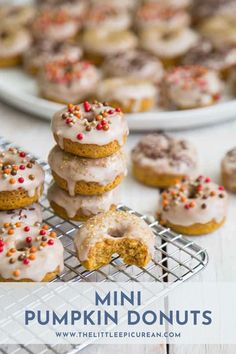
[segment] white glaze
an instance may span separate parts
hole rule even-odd
[[[0,274],[3,278],[8,279],[20,280],[23,279],[29,279],[36,282],[40,282],[48,272],[54,272],[58,266],[60,272],[64,269],[63,260],[63,254],[64,250],[61,242],[59,239],[50,237],[50,231],[46,231],[47,242],[50,238],[54,241],[54,245],[47,245],[39,250],[40,244],[42,241],[42,236],[39,235],[41,228],[40,226],[30,226],[30,231],[28,232],[24,231],[24,228],[27,224],[22,223],[21,227],[14,228],[14,235],[8,235],[7,231],[0,233],[0,237],[4,243],[4,247],[2,252],[0,252]],[[37,248],[36,259],[31,261],[28,265],[22,264],[24,263],[17,258],[21,255],[27,254],[29,252],[21,249],[30,245],[25,240],[29,235],[32,239],[31,245]],[[6,256],[7,251],[12,248],[16,248],[16,252],[12,253],[11,257]],[[14,276],[13,273],[16,269],[20,271],[20,276]],[[9,262],[10,258],[14,259],[16,263],[10,264]]]
[[[195,176],[198,168],[198,158],[196,149],[191,143],[185,140],[181,140],[162,134],[151,134],[143,137],[138,144],[132,151],[132,159],[133,163],[144,168],[150,169],[157,174],[184,175]]]
[[[139,50],[132,50],[134,51],[129,51],[108,57],[103,66],[103,69],[106,75],[110,77],[121,77],[137,79],[148,80],[157,84],[162,80],[164,73],[163,65],[157,58],[146,52]]]
[[[15,31],[6,29],[6,31],[7,37],[4,39],[0,38],[0,57],[2,58],[6,58],[10,57],[24,54],[24,53],[29,47],[31,43],[31,39],[30,35],[27,30],[22,29]],[[4,32],[4,30],[1,31]]]
[[[67,181],[68,188],[70,196],[74,196],[74,192],[76,183],[81,181],[98,183],[99,185],[103,186],[113,182],[118,176],[122,176],[126,175],[127,171],[126,166],[126,160],[125,156],[121,150],[114,154],[105,158],[93,159],[81,158],[75,155],[70,154],[63,151],[56,145],[51,151],[48,158],[48,161],[51,168],[56,174],[62,178]]]
[[[166,212],[165,209],[162,205],[162,197],[159,204],[158,210],[160,213],[160,217],[163,221],[171,223],[175,225],[187,226],[191,226],[197,223],[202,224],[206,224],[212,221],[219,223],[223,221],[227,215],[228,199],[227,192],[219,190],[219,186],[212,182],[207,183],[203,182],[202,184],[203,188],[197,197],[189,198],[189,194],[191,189],[189,182],[185,182],[185,183],[169,188],[165,194],[167,194],[167,199],[169,203],[169,208]],[[181,192],[181,196],[186,196],[188,199],[184,202],[180,202],[178,195],[174,200],[171,194],[172,191],[176,191],[179,192],[179,189],[183,186],[187,188],[185,191]],[[195,207],[187,209],[186,210],[185,205],[193,201],[195,202]],[[214,192],[217,194],[214,196],[210,196],[210,192]],[[224,197],[222,198],[218,197],[221,193]],[[206,207],[203,210],[202,206],[204,203]],[[203,198],[204,195],[207,196],[207,200]]]
[[[31,168],[28,168],[27,165],[30,162],[31,158],[26,156],[21,158],[20,153],[17,149],[12,149],[14,150],[0,151],[0,164],[6,165],[10,164],[11,165],[15,165],[19,168],[16,176],[9,174],[5,176],[1,167],[0,174],[0,192],[5,191],[15,191],[19,188],[23,189],[28,192],[29,197],[33,197],[36,193],[40,196],[40,191],[42,186],[44,182],[45,175],[43,170],[41,166],[37,162],[33,163]],[[11,185],[10,180],[11,178],[15,179],[15,183]],[[18,178],[23,178],[25,182],[21,183],[19,182]],[[34,176],[34,180],[29,178],[30,174]],[[25,166],[25,169],[20,169],[21,164]]]
[[[128,31],[121,31],[109,32],[106,30],[101,30],[98,29],[94,30],[86,30],[84,33],[82,41],[83,41],[83,46],[85,50],[89,53],[93,53],[106,56],[109,55],[127,51],[133,49],[137,46],[138,42],[137,38],[132,32]]]
[[[88,144],[97,145],[101,146],[106,145],[116,140],[122,148],[124,141],[124,137],[128,135],[129,132],[126,117],[120,112],[118,112],[113,108],[109,106],[105,106],[99,103],[97,104],[91,104],[92,111],[88,112],[85,111],[84,104],[79,105],[80,108],[81,118],[75,120],[75,124],[71,126],[67,125],[65,121],[62,117],[63,113],[67,112],[67,109],[63,109],[55,114],[52,120],[52,132],[58,136],[61,149],[63,149],[63,140],[68,139],[74,142],[78,142],[81,144]],[[108,115],[108,119],[111,123],[109,126],[109,130],[105,131],[96,129],[96,124],[95,117],[105,110],[112,111],[113,113]],[[85,128],[86,119],[93,120],[92,124],[95,124],[91,131],[87,132]],[[83,133],[83,139],[78,141],[77,137],[78,133]]]
[[[147,246],[150,256],[152,257],[154,253],[154,248],[155,238],[153,233],[144,220],[141,219],[134,215],[121,211],[113,211],[111,212],[104,213],[96,216],[87,221],[77,232],[74,238],[75,247],[77,251],[79,260],[82,261],[86,261],[89,254],[90,249],[95,246],[97,242],[101,242],[107,239],[116,241],[116,237],[109,234],[109,230],[117,230],[118,234],[122,233],[122,237],[130,239],[134,239],[138,241]]]
[[[226,176],[227,180],[227,184],[226,187],[230,190],[235,190],[236,188],[236,148],[231,149],[233,150],[228,151],[224,158],[223,159],[221,165],[222,174]]]
[[[41,223],[42,221],[42,210],[39,204],[35,203],[33,204],[19,209],[4,211],[0,211],[0,229],[6,223],[11,223],[22,222],[26,223],[30,225],[33,225],[38,222]]]
[[[110,209],[112,205],[116,205],[118,201],[118,192],[117,188],[105,193],[101,195],[93,196],[89,196],[77,195],[72,197],[65,191],[60,188],[55,184],[51,185],[48,191],[48,198],[49,202],[54,202],[65,210],[69,218],[75,217],[78,212],[82,213],[85,216],[89,217],[93,216],[102,212],[106,212]]]
[[[149,29],[141,32],[141,46],[145,49],[156,55],[161,58],[165,59],[166,58],[173,58],[178,57],[183,55],[198,42],[199,38],[196,32],[189,28],[185,28],[175,32],[161,32],[155,29]]]

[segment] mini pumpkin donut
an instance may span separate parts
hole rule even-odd
[[[158,97],[158,91],[156,86],[152,83],[148,81],[141,80],[129,78],[111,78],[101,81],[97,94],[98,98],[102,101],[106,99],[109,103],[115,107],[121,107],[122,110],[127,113],[136,112],[143,112],[151,110],[154,107]]]
[[[164,4],[160,2],[148,2],[140,6],[136,14],[136,24],[139,29],[154,28],[159,31],[177,31],[186,27],[190,25],[190,17],[188,13],[184,10],[180,8],[173,7],[167,4]]]
[[[85,28],[95,29],[99,28],[107,31],[118,31],[127,30],[131,25],[131,17],[127,11],[116,7],[111,4],[101,5],[102,4],[97,4],[92,6],[86,17],[85,24]]]
[[[123,258],[124,263],[141,267],[145,267],[149,262],[154,254],[155,237],[152,231],[148,226],[145,221],[132,214],[122,211],[111,211],[109,212],[100,214],[86,221],[76,234],[74,240],[78,258],[83,266],[87,269],[92,270],[97,269],[107,264],[111,261],[113,254],[119,254],[121,258]]]
[[[163,192],[161,198],[158,210],[158,218],[162,224],[172,229],[176,232],[191,235],[200,235],[210,233],[214,231],[224,224],[227,213],[228,197],[223,187],[213,183],[209,177],[201,176],[194,180],[186,179]]]
[[[222,46],[217,48],[213,46],[212,42],[205,39],[200,42],[194,47],[190,49],[183,59],[183,65],[202,65],[211,69],[215,70],[219,72],[223,78],[227,77],[230,70],[233,65],[236,65],[236,49],[223,44]]]
[[[116,54],[121,52],[125,52],[133,49],[137,46],[138,40],[134,33],[127,31],[111,31],[96,29],[89,29],[84,32],[82,39],[83,46],[87,60],[88,59],[93,63],[99,65],[103,62],[106,57],[112,54]]]
[[[140,37],[141,47],[161,59],[163,63],[166,67],[177,65],[181,60],[184,55],[194,46],[198,43],[199,38],[196,32],[189,28],[185,28],[179,31],[161,31],[154,29],[149,29],[141,32]]]
[[[108,191],[116,187],[122,180],[126,174],[126,160],[125,156],[121,150],[110,156],[98,159],[92,159],[82,158],[63,151],[56,145],[51,151],[48,158],[49,165],[50,165],[55,182],[63,189],[69,192],[72,197],[76,194],[87,195],[97,195]]]
[[[165,188],[175,184],[177,180],[181,180],[185,176],[195,176],[198,168],[198,157],[194,146],[186,140],[177,139],[161,133],[154,134],[150,134],[142,138],[132,151],[131,158],[132,156],[132,171],[135,178],[143,184],[154,187]]]
[[[161,91],[164,106],[175,109],[189,109],[209,106],[219,101],[222,91],[222,83],[216,71],[207,68],[202,66],[194,65],[181,66],[171,69],[167,72],[162,84]]]
[[[62,42],[68,39],[74,38],[78,31],[81,24],[66,11],[56,8],[54,8],[49,11],[46,9],[39,11],[36,17],[32,26],[32,31],[34,38],[39,39],[43,39],[47,38],[49,40]]]
[[[67,108],[60,111],[55,114],[52,121],[52,130],[55,139],[60,148],[71,153],[82,157],[97,158],[105,157],[113,154],[119,150],[124,144],[127,138],[129,132],[127,122],[125,117],[119,108],[114,108],[108,105],[104,102],[103,104],[96,101],[92,104],[87,101],[78,105],[73,105],[69,104]]]
[[[40,72],[38,79],[38,84],[40,96],[49,100],[64,104],[72,103],[76,103],[92,95],[98,82],[99,74],[95,66],[92,65],[86,61],[76,61],[72,62],[69,60],[64,60],[60,61],[51,61],[45,64]]]
[[[222,182],[225,187],[225,188],[234,193],[236,193],[236,148],[234,148],[229,151],[226,154],[222,161],[221,166],[221,172]]]
[[[62,218],[68,220],[80,221],[84,221],[97,214],[108,211],[115,208],[117,196],[117,189],[106,192],[101,195],[90,196],[78,195],[71,197],[67,192],[60,188],[55,184],[51,185],[48,191],[48,199],[52,208],[55,212],[58,215]]]
[[[103,70],[106,76],[111,77],[120,77],[136,79],[149,80],[155,84],[159,84],[163,77],[164,73],[163,66],[159,59],[154,56],[153,55],[141,50],[134,50],[109,56],[106,60],[103,66]]]
[[[43,190],[44,176],[44,172],[41,166],[31,158],[27,156],[25,152],[12,148],[6,151],[0,151],[0,210],[10,210],[24,207],[30,205],[38,200]]]
[[[42,210],[39,204],[37,203],[33,203],[33,204],[22,208],[11,210],[4,211],[0,211],[0,227],[3,227],[4,224],[14,224],[18,222],[22,222],[26,223],[30,225],[34,225],[36,223],[41,223],[42,221]]]
[[[30,35],[27,30],[23,29],[17,29],[17,30],[7,27],[6,28],[2,27],[0,30],[0,67],[9,67],[14,66],[20,64],[22,59],[22,55],[26,52],[29,47],[31,43],[31,39]]]
[[[34,6],[28,5],[19,5],[13,4],[11,5],[7,4],[5,5],[1,5],[0,10],[0,16],[1,26],[13,27],[14,28],[18,27],[27,26],[32,23],[33,20],[35,15],[35,10]]]
[[[49,227],[46,225],[36,225],[32,226],[25,223],[17,222],[12,226],[12,224],[5,224],[3,228],[0,231],[0,282],[48,282],[57,276],[64,269],[63,260],[63,246],[60,240],[56,238],[56,233],[53,231],[49,231]]]
[[[42,69],[44,65],[50,62],[58,61],[63,62],[69,61],[70,62],[75,62],[82,58],[82,49],[77,45],[70,43],[62,42],[64,43],[58,42],[54,42],[46,40],[40,40],[34,42],[27,52],[24,53],[24,67],[27,73],[34,75],[38,73]]]
[[[50,9],[52,8],[59,9],[66,12],[72,17],[76,19],[82,23],[87,10],[87,1],[85,0],[71,0],[67,1],[63,0],[37,0],[37,3],[39,7],[47,10],[48,11],[52,10]]]

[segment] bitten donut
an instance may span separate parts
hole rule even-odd
[[[126,161],[125,156],[121,150],[110,156],[104,158],[94,159],[81,158],[77,156],[63,151],[56,145],[51,151],[48,158],[48,161],[52,171],[52,174],[58,186],[67,191],[72,197],[76,194],[87,195],[95,195],[104,193],[116,187],[123,179],[127,172],[126,169]]]
[[[53,231],[49,231],[48,225],[38,225],[32,226],[25,223],[17,222],[13,225],[6,224],[0,231],[0,282],[14,282],[18,281],[23,282],[48,282],[57,276],[64,268],[63,261],[63,246],[60,240],[56,238],[56,233]]]
[[[106,99],[112,106],[116,107],[120,107],[123,111],[127,113],[134,112],[143,112],[151,110],[154,107],[158,97],[158,93],[157,88],[154,84],[148,81],[129,78],[110,78],[102,81],[99,86],[97,93],[98,98],[102,101]]]
[[[17,65],[21,63],[22,58],[23,54],[27,51],[31,43],[31,39],[30,35],[27,30],[23,29],[17,29],[17,30],[10,28],[6,27],[0,29],[0,67],[9,67]]]
[[[96,65],[102,64],[105,58],[110,55],[128,51],[136,48],[138,44],[138,40],[134,33],[128,30],[124,31],[111,31],[96,29],[89,29],[84,32],[82,39],[83,48],[85,53],[86,58]]]
[[[70,43],[62,42],[54,42],[46,40],[40,40],[34,42],[27,52],[24,53],[24,67],[27,73],[34,75],[37,74],[44,65],[49,62],[59,61],[62,62],[75,62],[82,58],[82,49],[77,45]]]
[[[42,221],[42,210],[39,204],[35,203],[32,203],[34,204],[22,208],[11,210],[4,211],[0,211],[0,227],[3,227],[4,224],[14,224],[18,222],[22,222],[26,223],[30,225],[34,225],[36,223],[41,223]]]
[[[228,197],[223,187],[213,183],[209,177],[201,176],[194,180],[186,179],[163,192],[161,196],[158,212],[158,218],[163,225],[170,228],[179,233],[191,235],[198,235],[210,233],[214,231],[224,224],[227,213]]]
[[[151,54],[141,50],[134,50],[109,56],[106,60],[103,65],[103,70],[106,76],[111,77],[119,77],[136,79],[147,80],[151,81],[155,84],[159,84],[164,76],[164,71],[163,66],[160,60]]]
[[[169,70],[166,74],[161,89],[161,93],[164,106],[168,108],[187,109],[197,108],[209,106],[219,101],[222,91],[222,83],[217,73],[216,72],[205,67],[196,65],[191,66],[185,65],[187,66],[180,66]]]
[[[111,261],[113,254],[118,253],[125,263],[138,266],[139,267],[145,267],[154,255],[154,248],[155,238],[153,233],[144,220],[141,219],[134,215],[121,211],[113,211],[98,215],[88,220],[77,232],[74,239],[76,251],[79,259],[81,263],[85,268],[90,270],[97,269],[107,264]]]
[[[141,47],[161,59],[166,68],[178,64],[181,60],[184,55],[194,46],[198,43],[199,38],[196,32],[189,28],[185,28],[179,31],[161,31],[154,29],[150,29],[142,31],[140,35],[140,39]]]
[[[196,175],[198,167],[198,157],[195,148],[192,144],[185,140],[176,139],[165,134],[157,133],[144,136],[132,151],[131,157],[132,159],[132,169],[133,175],[137,180],[146,185],[154,187],[165,188],[175,184],[176,182],[180,180],[185,176],[192,176]]]
[[[48,199],[52,208],[55,212],[58,215],[62,218],[68,220],[80,221],[84,221],[100,213],[109,211],[110,209],[114,209],[117,202],[117,189],[114,189],[101,195],[89,196],[80,195],[70,196],[67,192],[60,188],[55,184],[50,186],[48,193]]]
[[[41,166],[31,158],[27,156],[25,152],[12,148],[6,151],[0,151],[0,210],[10,210],[24,207],[29,205],[38,200],[43,190],[44,176],[44,172]]]
[[[64,104],[81,102],[80,101],[93,95],[96,85],[98,84],[99,74],[96,67],[85,61],[76,61],[65,60],[61,61],[54,61],[46,63],[41,70],[38,80],[38,85],[41,96],[49,100]]]
[[[221,170],[222,182],[225,187],[225,188],[234,193],[236,193],[236,148],[234,148],[229,151],[226,154],[222,161],[221,166]]]
[[[57,142],[61,149],[71,153],[82,157],[97,158],[105,157],[111,155],[120,149],[124,144],[128,135],[128,125],[125,117],[119,108],[114,108],[104,103],[96,102],[92,104],[87,101],[79,105],[71,105],[55,114],[52,121],[52,131]]]

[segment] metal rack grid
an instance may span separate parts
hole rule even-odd
[[[61,240],[65,249],[65,255],[64,262],[65,268],[61,275],[52,281],[71,282],[105,282],[109,281],[114,282],[142,282],[146,281],[159,282],[168,282],[168,287],[169,291],[173,287],[188,279],[205,267],[208,261],[208,256],[206,251],[200,247],[194,242],[189,240],[174,232],[159,225],[157,221],[151,222],[147,216],[138,213],[125,206],[121,205],[116,208],[123,210],[136,215],[145,220],[152,229],[156,236],[155,257],[145,268],[137,268],[139,267],[124,264],[118,255],[114,255],[110,264],[95,271],[88,271],[80,264],[74,250],[73,243],[73,234],[79,226],[79,223],[68,221],[56,216],[50,207],[46,195],[47,189],[51,181],[51,177],[49,165],[45,162],[36,158],[44,169],[46,174],[45,185],[45,191],[41,199],[41,203],[43,210],[44,222],[57,230],[58,236]],[[29,354],[60,353],[75,353],[83,347],[71,345],[70,348],[61,346],[46,345],[42,346],[26,347],[22,346],[8,346],[7,351],[0,349],[5,354]],[[0,137],[0,148],[6,149],[14,145]]]

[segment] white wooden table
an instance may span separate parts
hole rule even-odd
[[[236,281],[236,259],[235,255],[236,245],[236,196],[230,195],[230,207],[228,220],[225,226],[218,231],[211,235],[197,238],[197,242],[208,250],[210,260],[209,265],[194,280],[201,281],[204,287],[204,281]],[[50,149],[54,144],[52,136],[50,131],[49,122],[44,121],[17,111],[9,107],[4,104],[0,103],[0,135],[12,141],[39,156],[46,159]],[[226,151],[236,145],[236,121],[223,124],[190,131],[175,132],[174,135],[190,139],[196,146],[199,152],[201,163],[201,173],[212,177],[215,181],[219,182],[219,173],[220,161]],[[122,186],[122,202],[134,208],[138,211],[151,214],[155,213],[158,197],[158,192],[143,186],[135,182],[129,175]],[[178,346],[176,345],[169,348],[169,354],[236,354],[236,346],[199,346],[195,345],[191,346]],[[117,354],[166,354],[166,346],[160,346],[146,345],[140,346],[130,345],[115,346],[115,350]],[[114,350],[114,346],[108,346],[100,345],[86,348],[82,353],[89,354],[109,354]],[[126,147],[128,152],[141,136],[140,134],[131,134]]]

